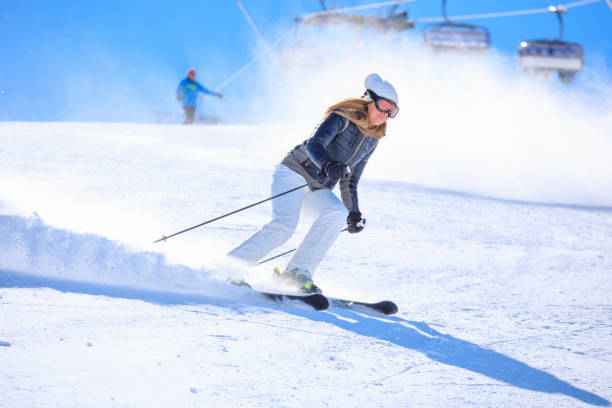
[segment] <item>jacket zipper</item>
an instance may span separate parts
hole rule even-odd
[[[362,146],[366,139],[366,136],[362,134],[362,138],[356,148],[353,153],[347,161],[345,165],[350,166],[350,163],[357,154]]]

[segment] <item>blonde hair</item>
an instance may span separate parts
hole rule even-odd
[[[386,122],[380,125],[373,127],[369,127],[367,116],[369,102],[362,98],[347,98],[327,108],[325,114],[326,118],[330,113],[335,113],[344,117],[354,123],[358,128],[360,132],[367,136],[371,136],[380,139],[385,136],[386,130]]]

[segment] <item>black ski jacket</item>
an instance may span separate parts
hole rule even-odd
[[[340,179],[340,188],[342,200],[348,210],[359,212],[357,186],[362,173],[369,158],[376,148],[379,140],[374,137],[365,136],[353,122],[335,113],[330,113],[317,127],[312,136],[289,152],[281,163],[300,174],[305,178],[312,190],[324,188],[332,190],[337,182],[322,175],[321,169],[329,161],[339,161],[349,166],[350,171],[347,176]]]

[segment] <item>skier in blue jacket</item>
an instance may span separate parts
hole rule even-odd
[[[357,191],[358,182],[371,155],[386,132],[388,119],[395,117],[399,110],[397,92],[393,86],[376,74],[369,74],[365,80],[366,93],[360,98],[349,98],[329,107],[325,113],[325,117],[312,136],[289,152],[275,170],[272,185],[272,195],[277,194],[307,183],[309,188],[296,190],[272,201],[273,211],[272,220],[239,246],[232,250],[228,255],[249,265],[253,265],[273,249],[281,245],[289,239],[295,230],[302,210],[312,213],[316,219],[306,236],[295,252],[284,271],[276,270],[280,279],[304,295],[322,292],[313,282],[313,273],[344,227],[351,233],[357,233],[363,230],[365,223],[359,207]],[[331,190],[340,183],[341,201]]]
[[[176,90],[176,96],[178,101],[182,101],[182,105],[185,112],[185,117],[184,124],[191,124],[193,122],[198,101],[198,93],[214,95],[221,99],[223,95],[220,93],[212,91],[204,87],[195,80],[196,74],[196,70],[192,68],[188,70],[188,76],[179,83]]]

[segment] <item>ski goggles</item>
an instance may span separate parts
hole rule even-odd
[[[396,103],[389,99],[384,97],[378,96],[376,93],[369,89],[367,89],[366,92],[375,103],[376,109],[381,112],[388,114],[390,118],[394,118],[397,114],[399,112],[399,108]]]

